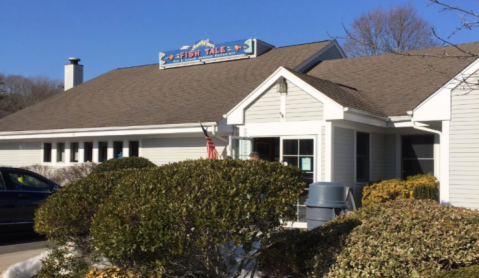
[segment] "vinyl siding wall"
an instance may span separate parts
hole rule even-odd
[[[461,85],[452,91],[452,103],[450,129],[450,201],[452,205],[479,209],[479,108],[479,85],[471,86],[474,81],[477,85],[479,78],[479,71],[466,81],[468,81],[466,85]]]
[[[355,131],[352,129],[342,128],[338,127],[334,127],[333,133],[333,170],[332,181],[341,183],[346,186],[353,187],[355,182],[354,177],[354,167],[355,163],[354,152],[354,145]],[[355,198],[356,200],[356,193]]]
[[[10,166],[17,167],[28,166],[36,164],[40,164],[42,160],[41,142],[33,142],[31,143],[0,143],[0,166]]]
[[[292,83],[288,81],[288,92],[286,98],[286,121],[290,122],[293,121],[299,121],[322,120],[323,118],[323,103],[320,102],[307,93],[302,90]]]
[[[279,122],[280,120],[280,93],[277,92],[276,87],[277,86],[273,86],[248,107],[245,111],[245,124],[252,123]]]
[[[206,142],[204,137],[193,138],[158,138],[142,139],[142,156],[150,160],[154,163],[158,165],[181,161],[188,159],[194,159],[205,158],[207,157],[206,150]],[[221,156],[226,157],[226,149],[227,143],[216,139],[212,138],[218,152]]]

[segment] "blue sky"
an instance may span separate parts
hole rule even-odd
[[[339,36],[344,34],[342,24],[347,26],[362,13],[377,7],[387,7],[410,2],[415,6],[421,16],[432,24],[442,36],[447,36],[460,22],[457,12],[440,12],[440,6],[428,5],[428,0],[244,0],[240,1],[220,0],[170,0],[80,0],[0,0],[0,73],[33,76],[43,75],[56,79],[63,79],[63,65],[68,63],[68,57],[80,57],[85,68],[85,79],[88,80],[116,68],[158,63],[158,52],[173,50],[185,45],[190,45],[198,40],[208,38],[217,43],[249,38],[257,38],[277,46],[282,46],[331,39],[328,35]],[[479,28],[471,31],[462,31],[450,40],[455,43],[479,41]],[[459,6],[479,11],[479,2],[470,0],[443,0]]]

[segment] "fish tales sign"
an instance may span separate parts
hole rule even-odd
[[[160,67],[166,67],[169,65],[193,64],[202,63],[202,61],[211,59],[218,60],[249,58],[246,56],[251,56],[255,54],[254,45],[254,39],[240,40],[218,44],[213,43],[210,39],[205,39],[197,42],[190,47],[184,48],[177,50],[162,52],[159,53],[159,61]]]

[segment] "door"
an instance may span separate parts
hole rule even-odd
[[[230,142],[231,150],[230,155],[231,153],[231,158],[236,159],[240,159],[245,160],[249,159],[249,155],[253,150],[253,139],[248,137],[244,137],[230,136]]]
[[[31,172],[14,169],[9,170],[4,170],[3,175],[5,182],[10,191],[15,193],[17,202],[16,219],[16,223],[33,223],[34,219],[35,211],[39,206],[52,192],[53,186],[47,179]]]
[[[12,226],[16,221],[16,207],[17,199],[16,201],[17,194],[7,188],[0,171],[0,231],[11,231]]]
[[[314,146],[314,139],[292,139],[282,138],[282,162],[299,167],[303,172],[303,180],[306,184],[303,192],[300,196],[296,206],[297,212],[297,222],[306,222],[306,208],[305,203],[308,197],[309,190],[309,186],[314,180],[315,167],[314,162],[315,161],[314,156],[315,151]]]

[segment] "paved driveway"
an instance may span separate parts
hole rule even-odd
[[[45,251],[47,245],[51,245],[45,238],[34,234],[21,234],[17,235],[0,235],[0,274],[4,272],[8,267],[16,263],[21,262],[36,256]]]

